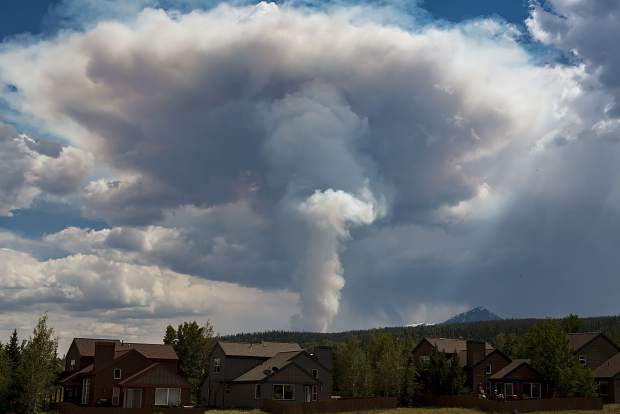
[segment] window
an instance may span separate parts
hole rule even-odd
[[[156,388],[155,393],[155,406],[180,406],[181,398],[181,388]]]
[[[118,387],[113,387],[112,390],[112,405],[114,406],[118,406],[120,401],[120,388]]]
[[[214,358],[213,361],[213,372],[215,373],[219,373],[221,369],[221,362],[220,358]]]
[[[261,395],[261,384],[256,384],[255,387],[255,397],[253,397],[257,400],[262,398]]]
[[[84,404],[88,404],[89,400],[90,384],[90,378],[84,378],[82,384],[82,388],[81,403]]]
[[[523,386],[523,394],[529,399],[540,399],[541,397],[541,385],[537,383],[524,383]]]
[[[486,368],[486,374],[492,374],[492,364],[488,364]]]
[[[273,400],[295,400],[295,390],[293,384],[273,384]]]
[[[318,378],[318,369],[312,369],[312,375],[314,378]]]
[[[514,395],[514,388],[513,383],[505,383],[504,386],[504,394],[505,396],[509,396]]]
[[[312,388],[312,401],[317,401],[318,399],[318,389],[316,385],[313,385]]]
[[[113,371],[113,379],[117,380],[121,379],[121,375],[122,373],[121,368],[114,368]]]
[[[582,366],[586,366],[587,364],[587,359],[585,355],[579,355],[578,358],[579,362]]]
[[[73,369],[75,367],[76,363],[75,359],[71,359],[70,362],[70,368]]]
[[[420,361],[423,363],[428,363],[430,360],[430,356],[428,355],[422,355],[424,356],[420,356]]]
[[[125,394],[125,408],[142,408],[142,388],[128,388]]]
[[[227,393],[227,394],[231,392],[231,385],[227,383],[226,385],[225,383],[224,390],[225,388],[225,393]]]
[[[605,397],[608,396],[609,393],[608,384],[607,382],[599,382],[598,387],[599,385],[599,394],[601,397]]]

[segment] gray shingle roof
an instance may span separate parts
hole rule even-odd
[[[245,382],[249,381],[252,382],[261,381],[273,373],[285,367],[293,361],[291,360],[304,351],[293,351],[289,352],[281,352],[270,358],[259,365],[241,375],[234,380],[236,382]]]
[[[218,341],[218,343],[227,356],[238,356],[251,357],[270,358],[282,352],[289,352],[302,351],[302,348],[296,343],[260,342],[262,343],[248,343],[228,342]]]
[[[599,332],[589,332],[585,333],[570,333],[566,335],[570,344],[574,351],[578,351],[580,349],[595,338],[602,334]]]
[[[95,344],[98,342],[113,342],[115,345],[115,358],[120,356],[131,349],[135,349],[149,359],[172,360],[177,360],[178,358],[174,349],[171,345],[161,344],[132,343],[122,342],[120,340],[87,338],[86,338],[74,338],[76,345],[81,356],[90,357],[94,357],[95,353]]]

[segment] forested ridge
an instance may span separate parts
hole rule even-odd
[[[427,325],[411,327],[386,327],[364,330],[357,330],[329,333],[302,332],[296,331],[270,331],[220,336],[222,340],[249,342],[271,341],[276,342],[297,342],[307,347],[319,344],[325,345],[342,343],[354,335],[364,342],[374,335],[380,333],[388,333],[396,337],[407,337],[416,342],[426,337],[462,338],[467,339],[482,340],[494,343],[503,336],[512,335],[522,336],[535,324],[543,320],[561,320],[549,318],[547,319],[512,319],[454,324]],[[620,343],[620,316],[582,317],[579,332],[588,332],[599,331],[604,332]]]

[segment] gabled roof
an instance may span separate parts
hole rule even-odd
[[[119,382],[119,385],[124,386],[130,386],[140,382],[138,380],[149,382],[149,375],[153,376],[153,375],[157,376],[157,374],[171,375],[174,380],[174,385],[179,385],[188,387],[191,387],[191,384],[181,376],[178,373],[170,371],[166,366],[157,362],[150,365],[139,371],[127,378]]]
[[[126,352],[132,349],[135,349],[149,359],[166,360],[177,360],[178,358],[174,349],[171,345],[161,344],[132,343],[124,342],[114,339],[79,338],[78,338],[74,338],[74,342],[76,345],[81,356],[90,357],[94,357],[95,353],[95,344],[98,342],[111,342],[115,344],[115,358],[119,357]]]
[[[567,334],[567,336],[569,343],[573,349],[574,352],[577,352],[596,339],[596,338],[601,337],[613,345],[617,349],[620,351],[620,347],[612,340],[603,333],[601,332],[588,332],[584,333],[571,333]]]
[[[620,352],[617,353],[604,363],[594,370],[593,374],[595,378],[612,378],[620,373]]]
[[[260,342],[262,343],[248,343],[228,342],[218,341],[218,344],[222,349],[226,356],[256,357],[265,358],[270,358],[282,352],[289,352],[302,351],[302,348],[296,343]]]
[[[178,360],[178,357],[172,345],[162,344],[131,343],[123,342],[124,343],[117,344],[115,349],[117,353],[123,353],[128,351],[134,349],[149,359],[164,360]]]
[[[94,364],[90,364],[85,367],[71,374],[66,377],[61,379],[59,382],[62,383],[66,383],[70,382],[70,380],[74,379],[81,375],[88,374],[92,372],[94,368]]]
[[[477,366],[481,364],[486,361],[494,354],[500,355],[508,361],[512,361],[510,357],[509,357],[498,349],[495,349],[490,352],[487,352],[486,356],[473,364],[472,363],[472,368]]]
[[[78,350],[81,356],[86,357],[94,357],[95,353],[95,342],[112,342],[120,344],[120,340],[112,339],[83,338],[74,338],[73,342],[75,343]]]
[[[523,365],[530,365],[530,359],[516,359],[509,364],[505,367],[488,378],[498,380],[503,379],[510,374]],[[533,370],[531,366],[529,367]]]
[[[254,382],[263,380],[274,373],[280,370],[292,362],[294,358],[304,351],[292,351],[290,352],[280,352],[273,357],[268,359],[261,364],[251,369],[233,380],[236,382],[244,382],[249,381]]]

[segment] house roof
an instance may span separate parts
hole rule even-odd
[[[262,343],[248,343],[228,342],[218,341],[219,344],[226,356],[260,357],[261,358],[271,358],[282,352],[289,352],[302,351],[302,348],[296,343],[260,342]]]
[[[505,367],[494,374],[490,376],[490,379],[502,379],[504,378],[520,367],[525,364],[529,365],[530,361],[529,359],[515,359],[509,364]]]
[[[71,380],[79,376],[80,375],[88,374],[92,372],[94,368],[94,364],[90,364],[85,367],[75,372],[60,380],[61,383],[67,383]]]
[[[511,361],[511,358],[509,357],[498,349],[495,349],[490,352],[487,351],[486,356],[473,364],[472,367],[475,367],[489,359],[493,354],[496,354],[501,356],[507,360],[507,361]]]
[[[426,340],[434,346],[441,352],[446,353],[458,353],[467,350],[467,341],[463,339],[437,338],[433,338],[425,337],[424,339]],[[490,344],[485,342],[485,349],[487,354],[493,351],[494,349]]]
[[[74,338],[74,342],[81,356],[86,357],[94,357],[95,351],[95,342],[109,342],[120,343],[120,340],[112,339],[83,338]]]
[[[263,380],[274,373],[280,370],[292,362],[292,359],[304,351],[291,351],[289,352],[281,352],[270,358],[236,378],[234,381],[243,382],[249,381],[254,382]]]
[[[178,358],[174,349],[171,345],[161,344],[132,343],[124,342],[114,339],[77,338],[76,338],[73,339],[81,356],[94,357],[95,353],[95,344],[98,342],[111,342],[115,344],[115,358],[119,357],[131,349],[135,349],[149,359],[168,360],[177,360]]]
[[[132,349],[134,349],[149,359],[166,360],[178,360],[178,357],[172,345],[162,344],[131,343],[124,342],[116,345],[115,349],[117,354],[126,352]]]
[[[566,335],[570,344],[574,351],[578,351],[597,337],[602,334],[599,332],[589,332],[585,333],[570,333]]]
[[[595,378],[612,378],[620,373],[620,352],[617,353],[597,368],[595,369],[593,374]]]
[[[127,378],[119,382],[119,385],[124,386],[130,386],[140,382],[139,380],[141,379],[141,381],[148,380],[148,375],[153,374],[158,375],[158,370],[164,372],[168,375],[173,373],[175,385],[183,385],[181,386],[191,387],[190,383],[176,372],[172,372],[164,365],[157,362],[150,365],[139,371]]]

